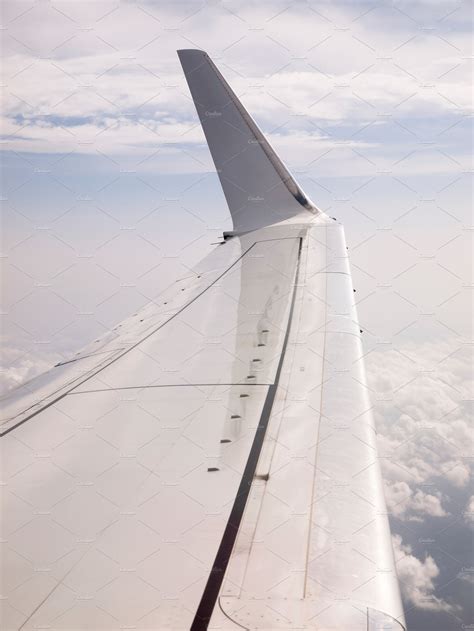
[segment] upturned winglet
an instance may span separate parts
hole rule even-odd
[[[230,211],[235,231],[244,232],[257,229],[305,213],[319,213],[318,209],[308,198],[281,160],[207,54],[200,50],[187,49],[178,51],[179,57]]]

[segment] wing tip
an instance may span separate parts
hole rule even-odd
[[[177,54],[185,75],[187,77],[196,70],[210,61],[209,55],[204,51],[200,49],[194,49],[190,48],[188,49],[178,49]]]
[[[209,146],[234,223],[234,229],[249,231],[257,226],[268,225],[284,219],[288,219],[300,213],[303,209],[315,215],[321,212],[303,191],[242,104],[208,54],[202,49],[190,48],[176,50]],[[256,213],[254,201],[263,201],[266,197],[270,200],[264,210]]]
[[[209,57],[205,50],[191,48],[187,48],[185,49],[177,49],[177,54],[180,59],[186,58],[197,57]]]

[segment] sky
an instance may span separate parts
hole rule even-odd
[[[68,356],[150,301],[212,249],[212,244],[232,224],[176,54],[178,48],[205,48],[313,202],[345,224],[364,346],[397,563],[409,629],[448,631],[474,624],[468,602],[474,581],[472,550],[474,498],[469,476],[473,458],[472,439],[472,3],[447,0],[258,2],[218,0],[199,1],[5,0],[2,4],[3,45],[2,138],[2,390],[8,390]]]

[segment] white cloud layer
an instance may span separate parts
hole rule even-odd
[[[419,609],[433,611],[441,611],[453,613],[457,610],[457,607],[436,596],[434,592],[436,588],[436,579],[440,572],[439,568],[433,558],[429,555],[422,561],[412,554],[412,548],[408,545],[403,544],[401,537],[395,534],[392,539],[399,579],[404,600]]]
[[[202,47],[211,53],[234,88],[278,147],[280,140],[289,161],[304,164],[329,148],[336,150],[342,138],[321,133],[320,126],[350,127],[343,139],[355,148],[366,146],[356,133],[368,125],[385,126],[395,120],[400,137],[410,144],[430,140],[413,133],[413,119],[439,125],[428,131],[450,153],[449,136],[438,136],[459,122],[472,108],[471,83],[468,72],[469,33],[448,27],[423,31],[410,14],[410,6],[377,7],[356,3],[319,3],[316,7],[299,2],[291,6],[276,2],[261,6],[252,2],[199,4],[129,3],[99,3],[94,10],[89,3],[57,2],[31,6],[31,10],[6,12],[3,108],[2,126],[7,148],[16,151],[64,153],[146,154],[159,149],[168,151],[167,168],[177,155],[168,147],[197,146],[204,141],[175,52],[177,48]],[[460,165],[441,157],[430,169],[453,172]],[[459,147],[453,159],[467,166],[469,150]],[[210,162],[191,163],[194,170],[208,171]],[[340,155],[333,165],[334,172],[340,172]],[[409,169],[427,170],[422,161]],[[378,155],[387,150],[379,140]],[[305,125],[305,134],[297,130]]]
[[[401,350],[373,350],[366,358],[370,385],[373,391],[379,448],[386,485],[386,495],[389,511],[399,519],[420,520],[425,516],[444,517],[448,512],[443,505],[444,498],[436,488],[442,479],[457,488],[465,488],[469,482],[473,437],[470,415],[466,405],[472,389],[472,356],[469,346],[452,339],[443,341],[401,345]]]

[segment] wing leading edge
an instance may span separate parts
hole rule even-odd
[[[203,51],[180,51],[180,57],[234,220],[234,232],[195,268],[190,278],[177,282],[159,300],[63,365],[8,398],[9,410],[2,426],[2,541],[2,625],[7,629],[57,628],[134,629],[305,629],[367,631],[405,629],[390,538],[371,411],[362,359],[363,355],[343,227],[313,207]]]

